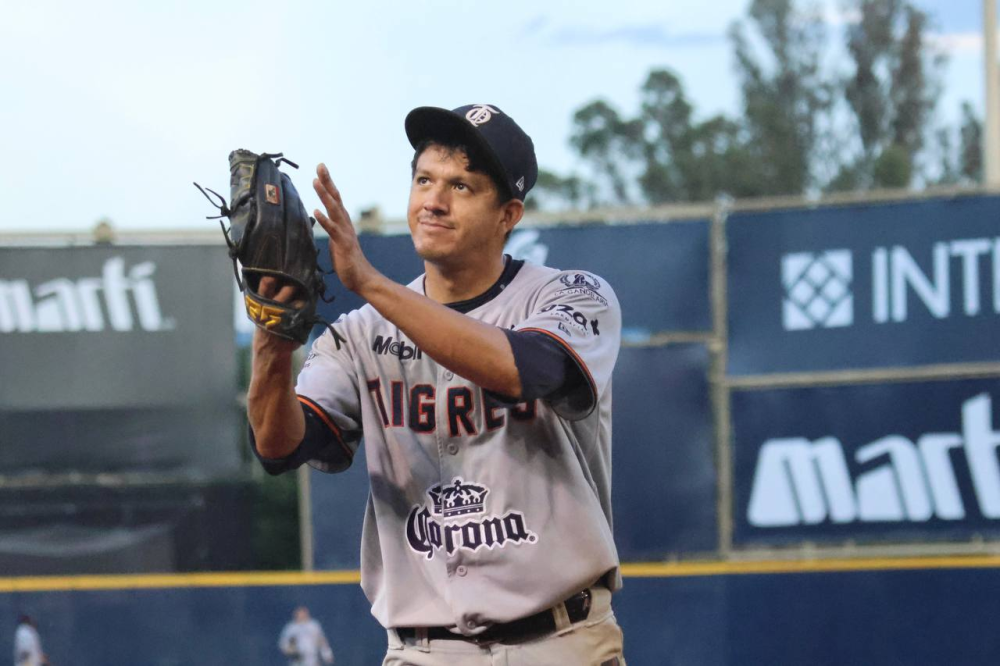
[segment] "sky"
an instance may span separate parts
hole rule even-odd
[[[359,2],[294,0],[284,2],[184,0],[156,3],[113,1],[0,0],[0,198],[0,232],[85,231],[104,218],[121,230],[184,230],[212,228],[211,209],[191,181],[228,194],[228,153],[235,148],[283,153],[302,167],[289,173],[310,210],[319,203],[310,185],[316,164],[326,162],[351,214],[376,205],[389,220],[405,217],[412,152],[402,128],[408,110],[425,105],[451,108],[470,103],[491,103],[513,117],[533,137],[540,166],[559,173],[582,172],[568,143],[573,111],[596,98],[605,99],[627,116],[637,112],[639,87],[652,67],[668,67],[678,73],[700,119],[719,113],[738,114],[740,101],[726,30],[745,14],[750,0],[507,0],[501,4],[447,0]],[[954,123],[964,99],[984,114],[980,0],[913,0],[933,17],[935,44],[949,55],[938,117]],[[846,19],[837,0],[819,0],[832,31],[841,30]]]

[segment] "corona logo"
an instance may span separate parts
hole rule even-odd
[[[258,324],[266,328],[272,327],[280,323],[283,310],[277,307],[262,304],[252,299],[248,294],[245,298],[247,311],[251,319]]]

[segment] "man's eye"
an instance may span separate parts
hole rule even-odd
[[[464,191],[468,189],[466,185],[463,183],[456,183],[454,188],[460,191]]]
[[[425,184],[429,182],[428,178],[424,176],[418,176],[416,179],[416,183],[421,185]]]

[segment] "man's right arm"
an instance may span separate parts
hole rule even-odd
[[[293,354],[300,344],[268,333],[258,328],[253,333],[251,379],[247,394],[248,416],[258,454],[267,459],[283,458],[291,454],[301,442],[305,434],[305,420],[295,392],[292,374]],[[292,302],[296,295],[295,287],[289,284],[281,285],[274,277],[264,276],[257,287],[261,295],[282,302]]]
[[[299,344],[258,329],[254,333],[250,382],[247,395],[248,414],[251,430],[251,445],[268,474],[280,474],[306,464],[328,473],[343,471],[350,466],[360,438],[360,408],[356,381],[350,363],[339,355],[343,338],[335,331],[322,336],[314,342],[311,354],[298,378],[300,385],[306,377],[305,386],[297,386],[293,373],[293,355]],[[286,285],[279,289],[273,278],[264,277],[258,287],[262,296],[283,302],[294,299],[294,287]],[[330,340],[335,349],[324,350]]]
[[[292,365],[293,354],[298,344],[258,329],[254,333],[252,359],[252,374],[247,396],[248,415],[258,453],[264,458],[275,459],[287,457],[299,446],[305,435],[305,419],[294,389]]]

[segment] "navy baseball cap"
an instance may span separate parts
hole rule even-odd
[[[513,197],[523,201],[526,195],[536,182],[539,173],[532,140],[517,124],[514,120],[494,105],[484,104],[474,104],[459,107],[453,110],[435,107],[419,107],[410,112],[405,119],[405,130],[411,145],[415,148],[426,140],[439,140],[458,143],[479,149],[490,163],[491,168],[506,181]]]

